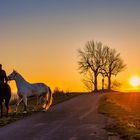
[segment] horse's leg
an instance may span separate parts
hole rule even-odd
[[[14,110],[15,114],[17,112],[17,108],[21,102],[22,102],[23,98],[19,98],[19,99],[16,104]]]
[[[8,117],[9,105],[9,100],[7,100],[6,102],[5,100],[5,105],[7,110],[6,113],[6,117]]]
[[[3,104],[1,100],[0,103],[1,115],[0,117],[2,118],[3,116]]]
[[[32,111],[35,111],[40,103],[40,99],[39,95],[36,95],[36,107],[35,105]]]
[[[40,96],[39,98],[38,105],[41,105],[42,100],[44,100],[43,96]]]
[[[24,107],[24,112],[22,113],[27,113],[27,97],[25,96],[23,97]]]
[[[34,108],[31,110],[34,111],[36,110],[36,107],[37,105],[38,107],[39,102],[38,104],[39,100],[38,102],[39,99],[37,98],[39,98],[37,94],[36,98],[36,106],[35,105]]]
[[[38,95],[37,96],[37,101],[36,105],[38,106],[39,105],[39,101],[40,99]]]

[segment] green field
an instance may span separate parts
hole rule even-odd
[[[115,119],[114,120],[113,123],[106,127],[110,131],[118,132],[120,135],[122,139],[129,140],[140,140],[140,93],[125,93],[115,92],[113,93],[107,94],[101,98],[103,99],[100,100],[99,112],[108,116]]]
[[[10,109],[9,117],[5,118],[7,117],[0,118],[0,127],[10,123],[18,120],[23,118],[36,112],[38,112],[42,110],[42,108],[43,110],[42,105],[38,106],[36,104],[37,99],[36,97],[32,97],[28,99],[28,109],[27,107],[28,113],[26,114],[23,113],[24,109],[23,103],[22,102],[19,106],[16,114],[14,113],[13,112],[14,108],[14,104],[17,102],[15,100],[17,99],[13,99],[10,104],[10,108],[9,111]],[[81,94],[77,93],[56,93],[54,94],[53,95],[53,102],[52,106],[62,102],[70,99],[79,95]],[[34,111],[32,110],[35,109]]]

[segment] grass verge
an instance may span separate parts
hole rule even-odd
[[[107,130],[111,132],[118,132],[123,140],[140,140],[140,111],[139,106],[140,108],[140,93],[113,93],[111,94],[107,94],[101,98],[99,108],[99,112],[110,117],[114,119],[113,123],[108,126],[107,125]]]

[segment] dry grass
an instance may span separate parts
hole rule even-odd
[[[122,138],[127,140],[140,140],[140,93],[121,93],[117,92],[119,93],[106,94],[101,100],[100,103],[99,112],[107,115],[110,117],[115,118],[116,122],[116,123],[108,127],[110,130],[115,131],[116,131],[121,134]]]

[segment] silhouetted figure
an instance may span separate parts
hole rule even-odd
[[[0,117],[3,117],[3,101],[5,101],[5,105],[7,110],[6,115],[7,117],[8,115],[9,103],[11,96],[11,91],[10,87],[7,83],[8,79],[6,75],[6,73],[2,68],[2,64],[0,64],[0,108],[1,112]]]
[[[6,82],[7,85],[8,78],[7,78],[5,70],[2,69],[2,64],[0,64],[0,93],[2,92]],[[0,94],[0,95],[1,95],[2,94]]]

